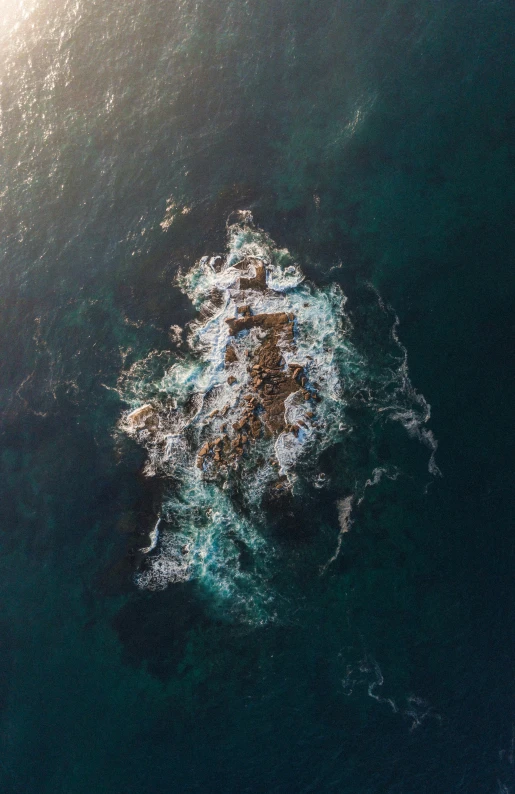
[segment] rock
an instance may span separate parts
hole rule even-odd
[[[147,421],[154,417],[154,409],[151,404],[146,404],[129,413],[125,420],[135,429],[143,428],[146,425]]]
[[[249,270],[253,267],[255,274],[254,276],[245,277],[241,277],[239,281],[239,286],[240,290],[245,290],[249,289],[262,290],[266,289],[266,269],[263,263],[258,260],[249,261]]]
[[[248,448],[262,436],[273,441],[281,432],[286,431],[298,435],[302,426],[307,427],[300,419],[295,425],[287,425],[285,415],[285,402],[289,396],[296,393],[305,400],[316,399],[307,387],[308,381],[303,365],[297,362],[286,363],[285,359],[294,350],[295,314],[283,312],[252,314],[250,296],[245,303],[245,297],[236,309],[237,315],[226,320],[230,337],[236,337],[242,332],[255,329],[259,332],[251,337],[251,345],[242,345],[235,339],[226,346],[224,358],[227,368],[239,361],[244,361],[248,375],[247,392],[236,406],[227,404],[220,410],[212,411],[208,418],[220,417],[221,422],[228,415],[232,426],[229,437],[225,423],[220,430],[224,435],[204,444],[197,454],[197,464],[201,470],[209,460],[209,478],[219,469],[223,467],[222,477],[226,472],[226,467],[236,470],[243,464],[240,459]],[[252,257],[247,257],[233,267],[241,272],[239,290],[265,290],[267,273],[264,263]],[[226,383],[231,386],[241,380],[228,369]],[[279,490],[290,485],[279,479],[274,487]],[[280,464],[272,450],[271,464],[278,469]],[[308,417],[314,414],[306,411]]]
[[[261,422],[256,418],[255,420],[251,422],[250,427],[250,431],[253,438],[258,438],[261,433]]]
[[[238,357],[235,349],[232,345],[228,345],[225,352],[225,364],[228,365],[234,363],[238,361]]]
[[[235,318],[229,318],[225,320],[229,327],[231,335],[236,335],[243,330],[248,330],[255,327],[260,327],[264,329],[269,329],[273,328],[278,329],[286,325],[291,322],[286,313],[275,313],[273,314],[261,314]]]

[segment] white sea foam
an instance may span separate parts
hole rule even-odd
[[[159,536],[159,526],[161,522],[162,518],[159,518],[149,536],[150,543],[148,547],[141,549],[141,553],[147,554],[151,552],[156,547]]]
[[[377,661],[371,655],[367,655],[355,665],[347,664],[345,676],[342,680],[344,694],[351,696],[355,690],[365,686],[368,695],[378,703],[388,705],[393,714],[399,715],[410,722],[409,729],[411,733],[428,718],[441,721],[441,717],[426,700],[418,696],[401,694],[400,698],[387,697],[382,694],[385,682],[383,673]]]
[[[350,496],[343,499],[339,499],[336,504],[338,515],[338,521],[340,529],[338,535],[336,548],[334,553],[321,569],[321,574],[325,573],[328,568],[338,557],[340,553],[344,535],[350,530],[350,521],[353,503],[354,501],[354,496]]]
[[[294,493],[298,483],[297,469],[300,462],[312,470],[312,484],[326,489],[330,479],[316,468],[321,453],[331,445],[351,436],[354,420],[347,409],[358,400],[380,415],[402,423],[408,432],[431,449],[430,470],[437,472],[434,456],[436,442],[425,426],[431,412],[428,405],[409,383],[407,356],[397,336],[397,320],[392,327],[392,343],[402,353],[394,369],[389,362],[381,376],[372,376],[367,360],[353,342],[353,327],[346,311],[346,298],[337,283],[322,288],[309,283],[287,250],[276,248],[269,236],[252,225],[248,212],[228,226],[228,252],[223,256],[203,257],[193,268],[178,275],[178,284],[199,311],[199,318],[187,328],[188,355],[179,358],[166,351],[153,351],[143,360],[132,364],[121,376],[117,388],[129,406],[120,421],[120,427],[147,449],[146,475],[164,475],[173,486],[163,505],[162,516],[167,522],[155,531],[146,550],[146,563],[135,579],[140,587],[160,590],[174,582],[196,579],[231,611],[255,623],[271,618],[274,613],[271,573],[278,551],[270,538],[263,535],[262,497],[281,474]],[[209,463],[198,467],[197,452],[205,441],[221,435],[240,415],[244,397],[250,388],[249,359],[264,334],[256,327],[232,337],[227,321],[236,317],[241,303],[249,305],[253,314],[287,312],[295,316],[294,345],[282,347],[285,368],[296,363],[304,369],[306,388],[320,395],[314,415],[298,391],[285,401],[285,430],[276,437],[259,438],[242,460],[236,480],[228,468],[226,482],[216,481]],[[349,527],[352,506],[361,502],[366,489],[385,475],[393,479],[396,471],[377,468],[356,485],[355,494],[338,500],[339,531],[335,551],[323,571],[337,558]],[[263,265],[266,271],[266,289],[238,290],[241,271],[237,265],[246,259],[250,277]],[[227,365],[225,359],[228,343],[235,349],[238,359]],[[181,338],[174,327],[174,339]]]

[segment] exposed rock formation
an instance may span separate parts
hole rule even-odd
[[[132,411],[126,418],[127,423],[135,429],[139,429],[144,427],[150,423],[154,416],[154,409],[149,403],[144,405]]]
[[[227,405],[221,410],[215,409],[208,417],[221,419],[230,411],[232,422],[221,426],[222,433],[205,441],[197,452],[197,467],[210,474],[227,466],[238,466],[239,460],[252,444],[263,438],[272,440],[283,433],[291,433],[296,437],[314,415],[315,403],[320,399],[315,389],[309,386],[304,368],[300,363],[286,363],[285,353],[295,351],[295,314],[288,312],[252,313],[253,293],[267,291],[267,270],[264,263],[254,258],[246,258],[233,267],[243,273],[233,289],[239,303],[236,307],[237,316],[225,320],[230,334],[224,357],[225,366],[230,373],[232,366],[246,360],[247,382],[236,412]],[[291,395],[297,395],[298,402],[304,402],[304,418],[289,426],[286,417],[286,401]],[[251,349],[239,349],[240,340],[250,332],[254,332],[256,343]],[[280,490],[287,486],[287,479],[283,473],[272,485]],[[231,386],[240,380],[231,373],[227,378],[227,384]],[[279,462],[273,456],[270,462],[279,469]]]

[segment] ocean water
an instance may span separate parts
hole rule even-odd
[[[515,96],[515,6],[506,0],[341,0],[202,1],[3,0],[0,18],[0,221],[0,605],[0,790],[8,794],[112,794],[341,792],[345,794],[491,793],[515,791],[513,451],[513,363]],[[303,347],[323,355],[328,411],[321,437],[283,455],[299,455],[299,479],[290,500],[263,506],[255,481],[235,500],[167,467],[166,450],[124,430],[124,417],[137,406],[207,391],[216,371],[218,325],[197,323],[210,256],[230,257],[244,245],[257,247],[297,311],[305,309]],[[192,563],[175,570],[177,532],[194,548]]]

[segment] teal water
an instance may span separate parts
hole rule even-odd
[[[514,6],[504,0],[473,2],[341,2],[139,3],[6,1],[0,23],[1,238],[1,487],[0,776],[2,792],[330,792],[508,792],[515,787],[513,684],[514,643],[512,501],[513,168],[515,136]],[[410,382],[432,407],[428,426],[438,441],[439,478],[428,473],[428,449],[393,422],[372,438],[368,419],[357,411],[352,453],[339,441],[322,460],[331,486],[305,492],[293,515],[270,514],[267,532],[281,553],[266,577],[278,600],[277,618],[256,625],[230,617],[195,580],[173,583],[161,591],[142,590],[134,580],[135,565],[162,504],[162,482],[140,476],[146,453],[116,429],[127,404],[119,395],[119,379],[132,363],[174,348],[172,327],[194,319],[194,308],[175,283],[176,273],[227,247],[225,220],[239,209],[251,209],[255,220],[322,290],[336,283],[345,293],[356,346],[366,355],[369,374],[383,367],[396,314],[398,339],[407,350]],[[383,465],[401,473],[367,488],[336,559],[321,577],[318,564],[335,550],[339,529],[336,500],[347,497],[351,481]],[[383,315],[371,283],[390,310]]]

